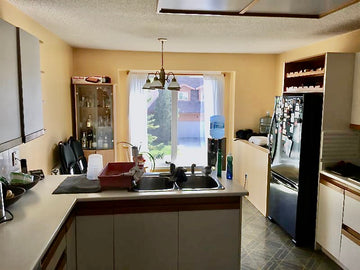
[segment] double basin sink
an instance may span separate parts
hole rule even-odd
[[[170,175],[162,174],[145,174],[135,185],[132,190],[138,192],[168,191],[174,191],[178,190],[187,191],[215,190],[220,190],[224,189],[223,185],[219,181],[219,180],[209,175],[197,174],[187,174],[185,181],[174,181]]]

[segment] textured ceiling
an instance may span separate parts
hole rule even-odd
[[[319,41],[324,39],[360,28],[360,2],[341,10],[320,19],[251,17],[178,15],[157,14],[157,0],[7,0],[12,4],[36,21],[74,47],[138,51],[160,51],[160,45],[156,38],[165,36],[168,40],[164,47],[164,52],[193,52],[216,53],[279,53]]]

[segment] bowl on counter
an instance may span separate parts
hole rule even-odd
[[[22,183],[21,182],[17,183],[11,182],[10,187],[20,187],[26,189],[24,190],[28,190],[35,186],[39,181],[40,180],[40,176],[36,175],[35,174],[32,182]]]
[[[27,191],[24,188],[20,187],[13,186],[9,186],[8,185],[7,190],[11,190],[11,192],[15,195],[11,198],[4,198],[4,202],[5,208],[13,204],[21,198],[21,196]]]

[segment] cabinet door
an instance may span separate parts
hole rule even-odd
[[[240,267],[240,210],[205,210],[201,211],[179,211],[179,270],[186,270],[201,269],[212,270],[225,269],[229,270],[234,269],[238,270]]]
[[[267,214],[267,202],[269,183],[268,179],[269,169],[269,155],[267,150],[259,148],[259,146],[253,145],[246,141],[241,140],[234,142],[234,164],[235,180],[239,181],[242,186],[249,191],[248,199],[265,217]]]
[[[74,112],[73,116],[75,137],[83,142],[82,143],[87,146],[82,148],[89,150],[103,150],[114,149],[114,140],[113,91],[113,85],[109,84],[75,84],[74,87],[73,100]]]
[[[64,269],[65,269],[66,265],[66,229],[62,228],[50,246],[44,257],[42,258],[41,263],[41,269],[47,270]]]
[[[360,234],[360,214],[359,216],[360,210],[360,196],[358,196],[354,194],[347,191],[345,191],[344,212],[343,220],[343,224],[344,224],[349,227],[353,230]]]
[[[76,216],[76,228],[77,250],[77,269],[92,270],[90,269],[99,270],[104,270],[113,269],[113,215],[101,215],[97,216]]]
[[[324,180],[321,180],[320,182],[318,204],[317,220],[316,237],[316,241],[326,250],[336,258],[339,259],[341,237],[342,219],[343,210],[344,192],[341,188],[335,186]]]
[[[76,269],[76,224],[75,217],[73,216],[67,221],[66,226],[66,268],[70,270],[75,269]]]
[[[0,35],[1,37],[0,48],[0,124],[1,129],[0,136],[0,152],[11,148],[22,143],[21,135],[21,121],[20,114],[19,91],[18,78],[17,55],[17,47],[16,28],[10,24],[0,19]]]
[[[351,239],[347,237],[347,236],[343,234],[342,236],[341,247],[340,257],[340,261],[347,269],[352,270],[358,270],[359,268],[360,248],[360,239]]]
[[[40,55],[39,40],[35,37],[21,29],[18,28],[19,40],[20,73],[21,77],[20,83],[22,96],[23,123],[24,127],[24,142],[27,142],[44,134],[42,101],[41,79],[40,66]]]
[[[154,269],[159,270],[177,269],[178,247],[178,212],[167,212],[163,213],[145,213],[123,214],[115,215],[114,226],[114,243],[115,269],[124,270],[122,269],[135,270],[150,270]]]

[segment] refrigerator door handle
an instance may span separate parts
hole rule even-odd
[[[274,111],[271,122],[270,127],[270,131],[268,135],[268,141],[270,156],[271,160],[271,164],[275,155],[277,140],[277,134],[276,137],[273,131],[273,127],[276,123],[276,111]],[[272,140],[271,142],[271,138],[270,140],[271,136],[272,136]],[[274,153],[273,151],[272,149],[274,149]]]

